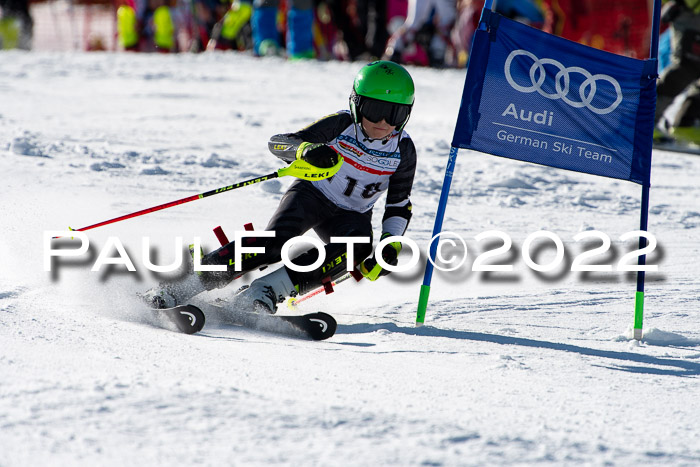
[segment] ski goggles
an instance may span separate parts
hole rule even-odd
[[[377,100],[365,97],[361,97],[358,110],[360,114],[372,123],[377,123],[383,120],[391,126],[397,127],[406,122],[411,112],[412,105],[400,104]]]

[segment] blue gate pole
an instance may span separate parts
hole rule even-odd
[[[432,275],[434,267],[433,263],[436,256],[439,239],[434,237],[442,231],[442,226],[446,207],[450,189],[458,151],[457,147],[451,147],[447,164],[436,216],[429,252],[429,260],[426,266],[423,283],[420,292],[416,322],[417,327],[424,323],[431,283]]]
[[[637,286],[635,298],[634,339],[638,340],[642,339],[644,297],[645,271],[641,270],[637,272]],[[642,188],[642,194],[640,222],[640,230],[646,232],[648,225],[649,186],[645,185]],[[638,266],[643,267],[646,263],[646,255],[640,255],[638,258]],[[640,236],[639,241],[639,249],[644,249],[647,245],[646,238]]]
[[[433,230],[432,239],[429,250],[429,260],[426,265],[423,283],[420,291],[416,322],[417,327],[423,325],[425,318],[430,290],[430,286],[434,267],[433,263],[435,259],[439,242],[439,238],[435,238],[442,230],[442,226],[457,155],[458,151],[457,147],[452,146],[450,150],[449,157],[447,164]],[[483,11],[492,9],[493,0],[486,0],[482,12],[482,20],[483,18]],[[486,30],[486,24],[480,20],[479,29]]]
[[[643,336],[643,317],[644,297],[645,271],[640,270],[637,274],[637,286],[635,300],[634,339],[641,340]],[[658,59],[658,51],[660,20],[661,0],[655,0],[654,4],[650,51],[650,58],[654,59]],[[642,186],[642,194],[640,220],[640,230],[646,232],[648,228],[649,188],[648,184]],[[646,263],[646,255],[640,255],[638,258],[638,266],[643,267]],[[640,236],[639,243],[639,248],[642,249],[647,246],[646,238]]]

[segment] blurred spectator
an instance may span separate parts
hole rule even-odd
[[[284,40],[288,57],[292,59],[313,58],[314,54],[313,31],[314,14],[313,9],[313,0],[288,0],[288,7],[286,18],[287,31]],[[277,22],[279,0],[253,0],[252,29],[253,45],[255,54],[260,56],[280,54],[282,49]]]
[[[387,0],[358,0],[358,13],[363,29],[363,35],[368,46],[368,50],[371,59],[379,59],[382,55],[389,39],[388,24],[388,4]]]
[[[291,59],[312,58],[368,61],[377,58],[388,59],[399,63],[441,67],[446,66],[465,67],[473,35],[485,0],[116,0],[128,3],[118,9],[119,40],[126,50],[196,51],[220,49],[252,50],[259,56],[284,54]],[[639,37],[648,37],[648,0],[620,0],[612,3],[607,0],[494,0],[493,9],[505,16],[569,39],[613,52],[635,56],[649,44]],[[178,38],[179,28],[190,42],[183,46],[184,38]],[[175,2],[187,2],[184,10],[175,8]],[[184,25],[178,21],[185,15]],[[0,0],[6,2],[22,0]]]
[[[387,29],[387,0],[315,0],[314,45],[317,57],[324,60],[330,59],[371,61],[378,58],[382,55],[389,36]]]
[[[398,63],[412,63],[437,66],[443,66],[446,48],[450,42],[449,35],[456,18],[456,0],[409,0],[407,17],[404,23],[390,38],[384,53],[384,58]],[[419,31],[429,23],[434,27],[426,50],[416,41]]]
[[[176,29],[172,12],[174,5],[170,5],[169,0],[147,0],[135,4],[133,3],[122,5],[117,9],[117,28],[120,45],[126,50],[148,52],[152,51],[169,52],[178,51],[176,39]]]
[[[454,66],[461,68],[466,67],[468,56],[470,51],[473,35],[478,25],[480,17],[484,4],[484,0],[459,0],[457,7],[457,19],[453,29],[450,35],[451,40],[455,50]]]
[[[316,19],[326,24],[322,31],[324,35],[322,40],[328,43],[330,55],[327,57],[342,60],[352,60],[366,52],[365,42],[361,32],[360,22],[357,16],[356,3],[345,0],[324,0],[318,2]],[[319,37],[315,37],[314,40],[318,48]]]
[[[361,21],[359,14],[360,2],[367,4],[367,0],[358,0],[358,2],[350,2],[346,0],[326,0],[326,4],[331,14],[330,18],[334,24],[336,29],[330,32],[333,34],[341,33],[343,41],[347,47],[347,56],[341,51],[335,50],[335,58],[354,60],[361,56],[366,55],[367,51],[366,38],[366,17]],[[334,38],[329,38],[332,42]]]
[[[231,49],[242,50],[252,48],[252,41],[250,37],[252,33],[249,23],[252,16],[253,6],[248,0],[234,0],[216,23],[208,28],[211,37],[207,46],[207,50],[212,50],[216,49],[225,50]]]
[[[342,35],[343,40],[347,47],[348,59],[353,60],[361,60],[365,61],[381,57],[389,37],[387,30],[387,0],[327,0],[327,4],[332,14],[332,19]]]
[[[191,17],[190,34],[191,34],[189,50],[193,52],[203,51],[208,45],[212,37],[212,31],[216,24],[222,17],[229,4],[228,2],[223,3],[218,0],[191,0],[191,9],[190,13]]]
[[[384,58],[405,63],[410,63],[419,65],[464,67],[466,64],[473,34],[477,26],[485,0],[458,0],[455,13],[451,1],[437,0],[410,0],[409,5],[409,14],[405,24],[391,37]],[[538,0],[495,0],[491,8],[509,18],[540,28],[544,23],[544,14]]]
[[[29,9],[29,0],[0,0],[0,8],[3,12],[0,16],[0,49],[6,49],[17,48],[27,50],[31,49],[33,26],[33,21]]]
[[[655,138],[660,139],[676,132],[677,127],[682,126],[686,127],[695,125],[695,121],[689,122],[687,117],[691,116],[691,112],[697,113],[698,102],[700,94],[698,80],[700,76],[700,0],[679,0],[667,2],[662,11],[662,21],[671,23],[671,54],[670,63],[663,71],[657,84],[657,98],[655,120],[657,127]],[[669,122],[664,119],[664,114],[676,97],[685,91],[686,99],[673,122]]]
[[[651,11],[649,7],[651,3],[647,0],[541,0],[544,17],[543,30],[576,42],[614,53],[639,58],[649,57]]]
[[[349,59],[349,53],[344,46],[344,42],[339,40],[339,30],[334,19],[330,4],[330,0],[315,0],[315,18],[312,29],[314,49],[316,58],[323,60],[329,60],[334,59],[345,60]]]

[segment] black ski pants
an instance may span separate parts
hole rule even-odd
[[[253,247],[265,247],[265,253],[255,254],[243,254],[242,259],[241,271],[235,272],[235,241],[203,257],[202,264],[228,265],[227,273],[204,273],[204,281],[215,287],[220,287],[246,272],[281,261],[281,251],[283,246],[289,239],[299,236],[312,229],[325,244],[325,260],[322,265],[309,272],[300,272],[287,268],[291,280],[298,288],[301,295],[321,286],[324,278],[336,279],[347,273],[347,258],[346,243],[330,243],[331,237],[369,237],[370,243],[354,244],[353,253],[355,266],[369,256],[372,250],[372,236],[371,209],[364,213],[343,209],[335,205],[309,182],[297,179],[283,196],[277,209],[270,220],[265,230],[275,232],[275,237],[261,237],[251,238],[246,246]],[[292,263],[301,266],[311,265],[316,262],[319,254],[317,248],[312,248],[293,258]]]

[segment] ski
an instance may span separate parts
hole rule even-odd
[[[221,301],[216,303],[198,303],[209,315],[216,314],[223,317],[224,322],[266,332],[309,338],[313,340],[324,340],[333,336],[337,327],[337,322],[331,315],[321,312],[317,312],[301,315],[276,315],[243,310],[233,310],[228,302]]]
[[[157,316],[164,318],[176,326],[178,330],[186,334],[193,334],[199,332],[203,327],[205,323],[205,315],[199,308],[193,305],[181,305],[172,308],[160,309],[153,309]]]
[[[316,312],[303,315],[283,316],[276,317],[290,323],[294,326],[306,332],[311,339],[316,340],[324,340],[333,336],[337,327],[337,322],[331,315],[321,312]]]

